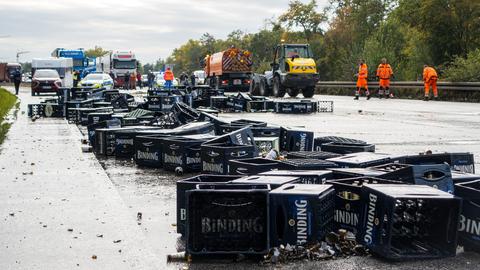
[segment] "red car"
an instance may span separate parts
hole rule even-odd
[[[62,87],[62,83],[59,75],[57,71],[52,69],[42,69],[35,71],[32,79],[31,88],[31,93],[33,97],[36,94],[51,92],[56,92]]]

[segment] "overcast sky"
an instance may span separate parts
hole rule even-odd
[[[0,0],[0,61],[14,61],[17,50],[31,52],[20,56],[20,62],[25,62],[37,57],[48,57],[55,48],[91,48],[97,45],[109,50],[133,50],[142,62],[152,62],[160,57],[165,58],[170,55],[173,49],[184,43],[190,38],[197,39],[206,31],[218,38],[225,38],[232,30],[239,29],[251,33],[256,32],[265,25],[265,20],[277,16],[287,9],[289,0],[132,0],[128,1],[122,0]],[[326,6],[329,0],[318,0],[320,8]]]

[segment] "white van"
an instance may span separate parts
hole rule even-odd
[[[57,71],[62,81],[62,86],[70,88],[73,87],[73,58],[64,58],[36,58],[32,59],[32,76],[34,76],[36,70],[43,69],[53,69]]]

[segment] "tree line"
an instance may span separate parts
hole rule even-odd
[[[205,55],[224,50],[232,45],[252,52],[254,60],[254,70],[259,73],[268,70],[273,57],[273,47],[283,39],[287,43],[310,43],[322,80],[352,80],[357,70],[357,61],[364,58],[369,66],[370,77],[374,77],[376,67],[382,58],[387,58],[393,69],[397,80],[421,80],[423,65],[427,64],[435,66],[440,74],[440,78],[453,81],[480,81],[480,1],[458,0],[331,0],[328,7],[320,11],[315,0],[306,3],[296,0],[292,0],[283,14],[274,19],[267,20],[263,28],[256,33],[246,33],[240,30],[234,30],[224,39],[218,39],[207,32],[197,39],[191,39],[173,51],[167,59],[160,59],[155,63],[143,65],[143,70],[160,69],[165,63],[174,64],[176,72],[190,72],[203,68],[201,63]]]

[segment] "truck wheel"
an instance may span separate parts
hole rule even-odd
[[[313,97],[315,91],[315,87],[308,87],[302,90],[303,95],[305,98],[309,98]]]
[[[299,89],[293,88],[289,88],[288,87],[287,92],[290,97],[296,97],[299,93]]]
[[[252,79],[250,83],[249,91],[251,95],[257,96],[260,95],[260,88],[261,82],[255,79]]]
[[[263,77],[260,81],[259,86],[259,95],[262,96],[269,96],[270,94],[268,90],[268,88],[266,84],[266,81]]]
[[[273,80],[273,95],[276,97],[283,97],[285,94],[285,89],[281,84],[281,82],[279,76],[275,76]]]

